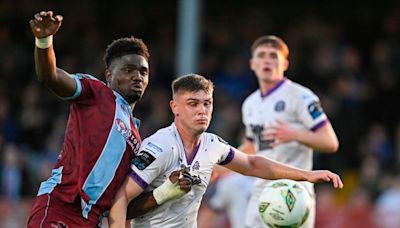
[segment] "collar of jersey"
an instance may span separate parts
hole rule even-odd
[[[171,123],[173,130],[181,148],[181,152],[182,150],[183,154],[180,152],[179,153],[180,159],[181,159],[183,163],[184,161],[186,166],[191,166],[192,163],[195,159],[199,151],[199,149],[201,145],[201,139],[199,144],[195,149],[195,150],[194,154],[192,158],[188,158],[185,151],[183,142],[178,130],[177,129],[175,122]]]
[[[285,76],[284,78],[271,88],[264,94],[263,94],[260,89],[261,97],[261,98],[265,98],[266,97],[275,91],[284,84],[284,83],[287,79]]]
[[[120,102],[128,108],[128,110],[132,111],[131,108],[131,107],[127,101],[117,92],[113,90],[114,95],[116,96],[118,101]]]

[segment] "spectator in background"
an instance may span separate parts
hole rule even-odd
[[[2,181],[1,184],[1,190],[5,198],[10,201],[16,203],[20,198],[21,189],[22,183],[22,171],[20,158],[22,157],[19,150],[17,146],[12,143],[6,143],[3,150],[4,155],[4,159],[1,165],[2,169],[2,174],[0,177]]]
[[[338,227],[355,227],[372,228],[376,228],[381,227],[376,224],[374,209],[371,197],[368,189],[361,187],[355,187],[349,196],[349,198],[346,202],[345,208],[340,212],[342,218],[337,218],[341,223]],[[391,227],[396,227],[395,225]],[[381,216],[379,220],[382,218]],[[334,220],[335,218],[331,218]]]

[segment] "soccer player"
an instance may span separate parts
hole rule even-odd
[[[138,120],[134,118],[132,112],[136,103],[142,96],[147,86],[149,78],[149,67],[148,63],[149,53],[145,44],[139,39],[133,37],[123,38],[113,41],[107,48],[104,58],[106,66],[105,75],[107,84],[87,74],[71,74],[57,67],[53,43],[53,36],[59,29],[64,18],[60,15],[54,16],[52,11],[43,11],[36,14],[30,22],[31,29],[36,43],[34,58],[38,80],[61,98],[70,102],[70,111],[63,144],[61,152],[48,180],[42,182],[30,212],[28,227],[36,228],[41,227],[97,227],[103,215],[110,209],[113,198],[128,174],[129,166],[134,154],[138,150],[141,140],[138,130]]]
[[[284,76],[289,64],[288,60],[289,50],[284,41],[277,36],[269,35],[256,39],[251,48],[252,54],[250,65],[258,80],[259,88],[246,98],[242,106],[242,116],[246,131],[246,141],[240,148],[244,151],[250,153],[256,153],[261,156],[299,168],[312,171],[313,149],[320,152],[333,153],[338,150],[338,140],[327,116],[324,112],[317,96],[309,89],[292,81]],[[259,215],[257,207],[259,197],[262,191],[270,181],[256,178],[253,191],[248,205],[246,219],[246,226],[253,228],[265,227]],[[313,206],[308,219],[302,227],[314,227],[315,215],[315,198],[313,184],[309,182],[302,182],[308,190],[313,200]]]
[[[117,194],[110,212],[109,219],[110,227],[124,227],[128,203],[144,191],[151,196],[145,201],[135,204],[145,210],[157,207],[134,219],[132,223],[132,227],[197,227],[197,214],[201,200],[209,182],[211,173],[214,165],[218,164],[245,175],[255,176],[266,179],[274,179],[285,178],[303,181],[317,182],[324,181],[332,181],[335,188],[342,188],[342,183],[339,176],[329,171],[308,171],[291,167],[257,155],[248,155],[239,151],[231,146],[216,135],[205,132],[209,125],[213,109],[213,83],[200,75],[192,74],[180,77],[173,82],[172,87],[173,98],[169,104],[176,119],[169,127],[163,128],[144,140],[137,155],[133,160],[131,166],[131,172]],[[192,178],[191,190],[177,198],[171,199],[176,191],[176,184],[170,183],[167,177],[171,172],[181,167],[187,167],[190,171]],[[240,189],[232,189],[232,191],[240,191]],[[152,191],[156,186],[157,190]]]

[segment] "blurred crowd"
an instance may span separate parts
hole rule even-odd
[[[339,153],[332,155],[315,154],[314,168],[332,170],[341,174],[345,184],[345,189],[338,191],[324,185],[317,185],[317,227],[400,227],[400,112],[396,100],[400,99],[400,5],[395,1],[363,2],[335,1],[330,3],[322,1],[317,4],[295,2],[291,4],[265,1],[218,1],[204,0],[202,7],[201,41],[198,73],[212,79],[216,85],[213,120],[209,130],[218,134],[233,145],[239,145],[243,136],[240,108],[244,98],[256,89],[256,80],[249,68],[250,46],[253,40],[262,34],[275,34],[280,36],[288,43],[290,50],[290,64],[287,77],[312,89],[321,99],[323,107],[338,135],[340,143]],[[112,4],[105,1],[54,1],[2,0],[0,4],[0,218],[3,227],[19,227],[26,222],[26,213],[41,181],[47,178],[60,150],[68,112],[68,103],[60,100],[36,80],[33,58],[34,42],[28,23],[35,13],[43,9],[50,9],[64,16],[64,22],[54,41],[58,66],[71,73],[82,72],[91,74],[103,80],[104,65],[102,59],[107,44],[116,38],[133,35],[142,38],[150,47],[150,83],[145,95],[135,110],[135,116],[142,120],[141,134],[144,138],[173,120],[168,104],[170,97],[170,84],[175,76],[175,60],[177,9],[177,1],[119,1]]]

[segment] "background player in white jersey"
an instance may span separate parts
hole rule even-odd
[[[133,220],[133,227],[196,227],[197,214],[200,202],[209,182],[214,164],[222,165],[227,168],[241,173],[267,179],[273,179],[284,178],[315,182],[332,180],[334,187],[343,187],[339,176],[329,171],[308,171],[291,167],[256,155],[247,155],[230,146],[216,135],[205,132],[210,123],[213,107],[213,83],[200,75],[191,74],[177,79],[172,83],[173,93],[173,98],[170,104],[176,120],[168,127],[161,129],[151,136],[144,140],[138,153],[132,162],[130,174],[117,194],[110,212],[109,220],[111,227],[123,227],[126,217],[128,203],[144,191],[151,193],[147,201],[133,207],[147,210],[153,207],[158,207]],[[179,187],[168,178],[169,174],[183,166],[188,167],[193,178],[191,189],[188,193],[183,194]],[[177,200],[173,195],[179,195]]]
[[[243,122],[246,128],[246,140],[240,149],[246,152],[254,153],[301,169],[312,170],[313,150],[330,153],[336,152],[338,148],[338,139],[326,115],[322,109],[318,97],[309,89],[290,80],[283,75],[289,64],[288,60],[289,50],[284,41],[276,36],[269,35],[261,37],[255,40],[251,48],[252,54],[250,65],[258,80],[259,89],[246,98],[242,106],[242,112]],[[258,214],[257,205],[260,193],[269,182],[265,180],[256,178],[246,217],[246,227],[266,227]],[[305,181],[304,184],[309,191],[313,199],[313,209],[307,221],[302,227],[314,227],[315,215],[315,198],[313,184]]]

